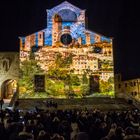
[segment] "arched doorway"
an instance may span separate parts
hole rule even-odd
[[[1,90],[1,98],[6,99],[11,99],[16,91],[17,91],[17,81],[12,79],[9,79],[7,80],[2,83]]]

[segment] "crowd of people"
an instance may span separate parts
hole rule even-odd
[[[57,102],[56,102],[52,100],[47,100],[45,101],[46,107],[50,108],[54,107],[52,108],[57,108],[58,106]]]
[[[11,110],[6,109],[0,111],[0,139],[3,140],[140,140],[140,111],[137,109],[133,110],[121,111],[110,111],[106,112],[95,109],[78,109],[60,110],[56,108],[52,110],[28,110],[24,111],[19,109]]]

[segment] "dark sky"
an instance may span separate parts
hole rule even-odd
[[[139,42],[140,38],[139,34],[140,26],[139,16],[140,18],[138,0],[66,0],[82,9],[86,9],[86,14],[88,18],[88,28],[103,35],[115,38],[114,39],[114,57],[115,73],[121,72],[124,79],[128,79],[133,78],[140,77],[140,47]],[[2,0],[0,3],[0,19],[1,17],[0,24],[1,29],[0,38],[0,51],[19,51],[19,43],[18,36],[24,36],[33,33],[46,27],[46,9],[50,9],[64,1],[62,0]]]

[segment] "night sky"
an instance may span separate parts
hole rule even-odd
[[[91,30],[109,37],[113,37],[114,39],[113,50],[114,48],[114,57],[115,73],[120,73],[121,71],[124,80],[134,78],[140,77],[140,47],[139,43],[140,39],[139,33],[140,27],[140,18],[138,0],[66,0],[69,2],[82,9],[86,9],[86,15],[88,18],[88,28]],[[0,19],[1,17],[0,24],[1,29],[0,36],[0,51],[14,51],[19,52],[19,43],[18,36],[25,36],[43,29],[46,28],[47,19],[46,15],[46,9],[50,9],[64,1],[65,0],[6,0],[2,0],[0,3]]]

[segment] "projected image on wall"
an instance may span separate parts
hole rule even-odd
[[[82,10],[67,2],[64,2],[59,5],[51,9],[47,10],[47,28],[40,31],[32,34],[25,37],[20,37],[20,66],[19,95],[20,98],[66,98],[75,98],[103,96],[114,96],[114,81],[113,60],[112,43],[112,39],[96,33],[90,30],[85,28],[85,10]]]

